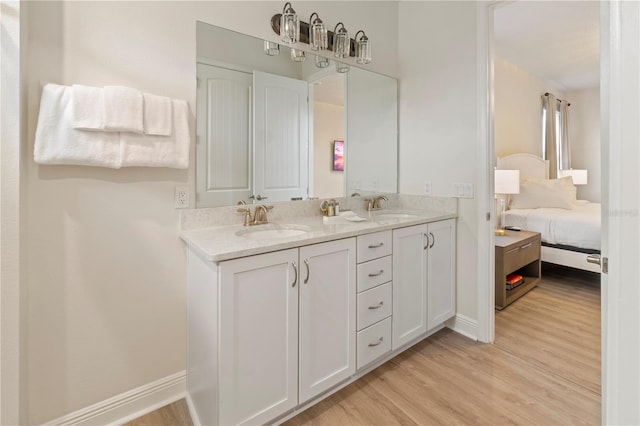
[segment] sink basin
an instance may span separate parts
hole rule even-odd
[[[309,232],[310,228],[300,225],[284,224],[267,224],[265,225],[259,225],[238,231],[236,235],[241,237],[259,240],[277,239],[293,237],[303,235]]]
[[[418,215],[410,213],[394,212],[383,212],[375,214],[375,217],[380,220],[407,219],[414,218],[418,217]]]

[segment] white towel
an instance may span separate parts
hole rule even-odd
[[[148,135],[166,136],[170,136],[172,132],[172,106],[171,99],[167,97],[143,93],[144,103],[144,133]]]
[[[172,132],[170,136],[139,135],[125,132],[120,133],[122,166],[127,167],[139,166],[146,167],[166,167],[184,169],[189,166],[190,142],[189,115],[189,109],[187,101],[181,100],[172,100],[173,114]]]
[[[121,167],[119,134],[78,130],[73,128],[71,124],[72,110],[72,87],[48,84],[43,87],[35,138],[34,159],[39,164],[62,164],[96,166],[115,168]]]
[[[103,131],[104,101],[104,91],[102,88],[79,85],[72,85],[72,118],[71,123],[73,128],[77,129],[86,130]]]
[[[104,131],[117,132],[131,132],[141,134],[143,133],[143,98],[142,93],[138,90],[126,87],[118,86],[104,86],[104,114],[103,118],[104,126]]]

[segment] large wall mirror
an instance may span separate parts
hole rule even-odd
[[[197,207],[212,207],[234,205],[241,201],[248,203],[264,200],[272,202],[319,198],[332,198],[360,194],[397,192],[397,79],[307,53],[304,61],[293,61],[290,48],[282,45],[275,51],[268,52],[263,40],[204,23],[197,22],[197,136],[196,163]]]

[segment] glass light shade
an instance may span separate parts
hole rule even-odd
[[[316,56],[315,59],[315,64],[317,68],[325,68],[329,66],[331,64],[330,63],[329,59],[320,56]]]
[[[284,10],[281,18],[280,31],[280,35],[284,43],[291,45],[295,43],[299,40],[300,29],[300,22],[297,15],[289,3],[287,3]],[[287,9],[287,4],[289,6]]]
[[[494,194],[518,194],[520,191],[519,182],[520,170],[502,170],[496,169],[494,172]]]
[[[316,19],[313,23],[310,23],[309,30],[309,44],[313,50],[326,50],[328,46],[328,32],[326,27],[320,19]]]
[[[345,73],[350,71],[350,67],[348,64],[344,63],[336,62],[336,71],[339,73]]]
[[[306,54],[303,50],[291,48],[291,59],[296,62],[302,62],[306,60]]]
[[[334,33],[334,43],[333,48],[334,52],[334,56],[338,58],[344,58],[349,56],[350,50],[350,39],[347,30],[343,27]]]
[[[360,40],[356,41],[356,62],[359,64],[367,64],[371,62],[371,45],[369,39],[364,35]]]
[[[588,174],[587,170],[575,169],[571,169],[567,170],[558,170],[558,177],[560,178],[568,176],[572,176],[573,184],[576,185],[586,185],[588,182]]]
[[[278,44],[274,42],[264,40],[264,51],[266,55],[271,56],[275,56],[279,55],[280,51],[279,44]]]

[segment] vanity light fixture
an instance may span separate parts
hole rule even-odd
[[[359,30],[355,36],[355,43],[356,63],[361,64],[367,64],[371,62],[371,46],[368,38],[363,30]],[[360,39],[357,38],[360,33],[361,35]]]
[[[306,54],[304,51],[299,49],[291,48],[291,59],[295,62],[302,62],[306,60]]]
[[[309,44],[312,50],[326,50],[328,47],[328,32],[326,27],[316,12],[311,14],[309,21]],[[315,14],[315,19],[313,18]]]
[[[344,58],[355,57],[357,64],[368,64],[372,61],[370,41],[363,30],[357,31],[355,40],[350,38],[347,30],[341,21],[334,27],[334,31],[328,31],[325,25],[316,12],[310,14],[309,23],[300,21],[290,2],[286,2],[282,14],[274,14],[271,19],[271,26],[274,32],[281,37],[283,43],[292,46],[297,43],[308,44],[313,51],[329,50],[334,52],[334,56],[340,59]],[[320,68],[328,66],[328,62],[323,59],[316,59],[316,66]],[[265,53],[268,54],[265,46]]]
[[[280,51],[280,47],[277,43],[265,40],[264,43],[264,51],[266,55],[271,56],[275,56],[279,55]]]
[[[292,45],[299,41],[300,37],[300,22],[297,15],[290,2],[286,2],[284,6],[280,24],[280,34],[283,42],[289,45]]]
[[[337,58],[345,58],[350,56],[351,41],[349,37],[348,32],[343,23],[339,22],[334,29],[333,46],[334,56]],[[337,28],[341,25],[340,29]]]
[[[321,56],[316,55],[315,60],[315,66],[318,68],[325,68],[329,66],[331,64],[330,63],[329,59]]]

